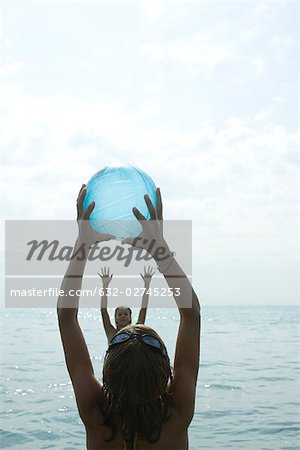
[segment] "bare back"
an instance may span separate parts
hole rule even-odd
[[[150,443],[144,440],[138,440],[136,446],[136,450],[146,450],[150,449],[161,450],[188,450],[188,442],[187,427],[184,426],[180,417],[177,411],[173,411],[172,415],[168,421],[163,425],[160,437],[156,443]],[[115,450],[124,450],[125,446],[120,429],[118,429],[115,439],[110,442],[104,440],[110,438],[110,430],[107,426],[103,425],[103,417],[100,411],[95,415],[94,422],[92,420],[89,424],[85,424],[86,430],[86,442],[88,450],[104,450],[108,449]]]

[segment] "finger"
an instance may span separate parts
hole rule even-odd
[[[84,184],[83,183],[80,189],[78,194],[77,201],[78,201],[82,192],[82,190],[87,186]]]
[[[113,277],[113,274],[111,274],[110,279],[111,281]]]
[[[81,218],[83,210],[83,204],[86,193],[86,189],[85,185],[83,185],[79,195],[77,199],[77,218]]]
[[[90,215],[94,209],[95,207],[95,202],[92,202],[87,208],[84,212],[83,215],[83,219],[85,220],[89,219]]]
[[[151,200],[149,196],[147,195],[145,195],[144,198],[145,201],[149,211],[151,220],[155,220],[157,218],[155,209]]]
[[[159,220],[163,220],[163,210],[161,194],[160,188],[157,188],[156,190],[157,202],[157,206],[156,210],[157,214],[157,219]]]
[[[108,269],[107,274],[109,278],[109,272],[110,270],[108,266]]]
[[[98,272],[97,273],[102,279],[102,275]]]
[[[138,209],[134,207],[132,210],[134,215],[137,219],[140,222],[146,220],[146,218],[142,215]]]

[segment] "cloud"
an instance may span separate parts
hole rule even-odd
[[[254,68],[254,70],[256,74],[260,74],[264,71],[265,65],[265,64],[262,58],[255,58],[251,63]]]
[[[162,44],[158,42],[145,43],[140,45],[139,52],[147,56],[150,60],[159,62],[165,60],[188,64],[202,64],[210,66],[213,66],[232,57],[232,51],[230,48],[223,45],[219,45],[209,42],[200,36],[196,35],[188,39],[183,39],[167,44]]]
[[[11,75],[16,72],[20,71],[23,65],[23,63],[19,62],[12,62],[14,63],[0,64],[0,76],[6,76]]]
[[[254,11],[258,13],[265,13],[265,12],[270,10],[270,5],[269,5],[266,3],[260,3],[257,5],[256,6]]]
[[[24,93],[20,87],[3,83],[0,87],[5,114],[1,117],[3,131],[0,135],[0,144],[2,156],[1,183],[3,193],[2,206],[7,218],[74,218],[74,201],[80,184],[105,165],[129,163],[140,167],[150,174],[162,190],[165,200],[165,216],[173,219],[193,219],[195,226],[200,226],[201,233],[226,237],[237,252],[243,252],[237,248],[240,239],[250,239],[254,229],[258,235],[258,242],[264,239],[263,248],[270,248],[275,236],[285,249],[295,232],[293,228],[295,214],[298,161],[295,157],[299,143],[299,133],[292,133],[282,127],[272,125],[270,118],[261,111],[252,117],[229,119],[218,129],[212,122],[203,122],[197,129],[184,132],[177,129],[145,126],[144,120],[147,110],[141,109],[140,114],[128,113],[121,103],[105,100],[95,103],[66,96],[57,96],[34,98]],[[289,234],[280,239],[283,230],[289,230]]]
[[[166,1],[164,0],[142,0],[140,4],[145,15],[149,20],[153,21],[157,21],[161,20],[164,15],[166,8]]]
[[[293,45],[294,45],[295,41],[294,38],[288,35],[274,35],[270,40],[270,45],[273,47],[281,47],[279,48],[285,47],[289,47]]]
[[[203,64],[214,65],[229,58],[230,58],[231,54],[230,50],[221,45],[215,45],[208,42],[203,41],[201,37],[196,36],[189,40],[182,40],[170,45],[169,49],[169,53],[170,59],[176,61],[199,64],[199,63]]]
[[[167,54],[166,50],[162,45],[158,43],[153,42],[151,43],[146,43],[141,45],[139,49],[139,52],[144,55],[148,56],[151,60],[156,61],[161,61],[165,59]]]

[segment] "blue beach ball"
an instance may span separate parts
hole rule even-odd
[[[156,189],[155,185],[150,176],[141,170],[132,166],[125,166],[121,167],[106,167],[98,172],[91,178],[87,184],[87,193],[84,200],[83,208],[86,209],[91,202],[95,201],[95,207],[90,216],[91,227],[100,233],[108,233],[116,236],[117,241],[129,237],[134,237],[141,233],[142,229],[140,224],[133,214],[132,209],[135,206],[148,220],[150,217],[147,206],[144,200],[144,195],[148,194],[155,208],[157,207]]]

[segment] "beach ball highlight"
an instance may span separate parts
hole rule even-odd
[[[120,167],[106,167],[95,174],[88,182],[86,186],[87,192],[84,201],[83,208],[86,209],[91,202],[95,201],[95,207],[90,216],[90,222],[93,229],[100,233],[108,233],[116,236],[117,241],[129,237],[134,237],[140,234],[143,229],[133,213],[131,208],[136,207],[149,221],[150,215],[147,206],[144,200],[144,195],[148,194],[155,208],[157,207],[156,189],[155,185],[150,176],[140,169],[132,166],[122,166]]]

